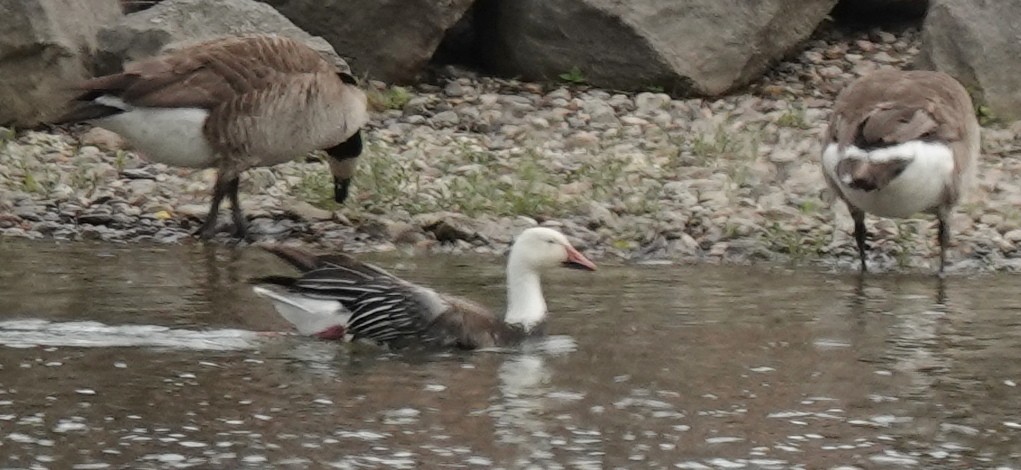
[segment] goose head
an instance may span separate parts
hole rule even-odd
[[[510,258],[512,263],[537,271],[558,266],[592,271],[596,271],[596,265],[573,247],[563,234],[553,229],[542,227],[529,228],[521,233],[511,248]]]

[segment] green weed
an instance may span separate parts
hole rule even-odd
[[[810,129],[811,125],[807,122],[805,110],[802,108],[790,108],[776,120],[777,126],[800,129]]]
[[[578,85],[585,84],[587,81],[584,75],[580,69],[576,66],[567,71],[558,75],[558,76],[562,81]]]
[[[368,104],[370,108],[376,111],[393,110],[401,110],[410,101],[413,96],[411,92],[406,88],[399,86],[393,86],[383,90],[371,89],[366,92]]]

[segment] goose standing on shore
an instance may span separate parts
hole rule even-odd
[[[231,202],[235,236],[246,236],[246,224],[238,199],[239,176],[247,168],[276,165],[324,149],[334,178],[335,201],[344,202],[362,145],[360,129],[368,120],[366,96],[353,77],[298,40],[271,35],[221,37],[188,46],[162,55],[126,64],[123,72],[89,79],[78,87],[83,91],[74,101],[75,107],[55,123],[86,122],[119,133],[150,160],[178,167],[219,169],[208,215],[198,234],[205,239],[215,236],[220,203],[226,196]]]
[[[970,97],[962,85],[944,72],[881,70],[856,80],[844,89],[837,98],[825,137],[822,164],[827,183],[847,205],[854,221],[854,234],[860,258],[862,272],[866,271],[866,229],[864,221],[866,212],[883,217],[907,218],[921,212],[934,213],[937,219],[940,250],[939,274],[943,275],[950,234],[949,221],[952,209],[972,186],[980,150],[980,129]]]
[[[541,227],[524,230],[512,246],[507,266],[508,307],[504,317],[496,316],[484,307],[466,299],[439,293],[429,288],[403,280],[374,266],[359,262],[346,255],[314,255],[295,248],[272,246],[263,247],[303,271],[299,278],[273,276],[256,279],[254,291],[259,295],[270,299],[278,312],[302,333],[325,339],[346,340],[365,340],[394,347],[419,346],[470,349],[512,345],[540,332],[548,311],[540,285],[540,271],[557,266],[595,271],[596,266],[572,246],[563,234],[555,230]]]

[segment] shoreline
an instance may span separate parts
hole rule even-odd
[[[847,209],[826,190],[818,160],[819,138],[826,125],[833,98],[850,80],[883,66],[909,67],[918,49],[918,30],[912,27],[900,32],[827,32],[809,40],[804,50],[778,65],[745,93],[714,99],[675,99],[656,91],[625,94],[573,84],[541,84],[478,76],[449,67],[447,82],[406,88],[367,84],[376,110],[365,132],[366,145],[347,205],[333,204],[331,182],[324,163],[300,161],[244,172],[241,201],[259,242],[299,241],[319,249],[358,252],[387,251],[407,246],[436,253],[503,253],[515,232],[539,223],[562,229],[587,255],[623,260],[829,266],[856,271],[857,261]],[[185,242],[206,214],[213,171],[176,169],[143,161],[110,132],[75,129],[68,132],[14,132],[0,128],[0,237],[169,243]],[[952,218],[948,273],[1021,270],[1021,183],[1021,162],[1003,156],[1018,154],[1021,142],[1015,130],[985,126],[976,191]],[[867,219],[872,238],[869,263],[875,272],[934,269],[937,261],[935,222],[930,215],[914,219]]]

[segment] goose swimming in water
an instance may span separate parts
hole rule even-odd
[[[360,262],[347,255],[314,255],[295,248],[280,246],[263,247],[302,271],[301,277],[270,276],[254,280],[256,293],[271,300],[278,312],[302,333],[325,339],[366,340],[394,347],[417,345],[450,348],[472,349],[513,345],[539,332],[548,314],[540,283],[540,273],[545,269],[559,266],[594,271],[596,265],[573,247],[562,233],[549,228],[537,227],[523,231],[512,245],[507,266],[507,311],[502,317],[470,300],[437,292],[432,289],[399,278],[377,267]]]

